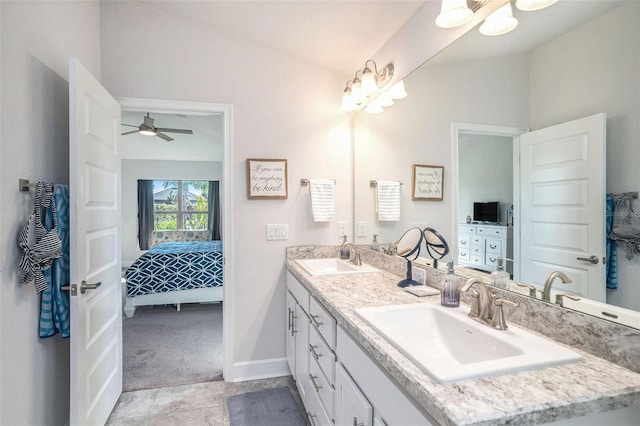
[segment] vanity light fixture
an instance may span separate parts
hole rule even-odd
[[[442,0],[441,11],[435,21],[437,26],[443,28],[454,28],[470,22],[473,16],[473,11],[468,6],[466,0]]]
[[[526,11],[535,11],[543,9],[556,3],[559,0],[516,0],[516,6],[519,10]]]
[[[393,76],[394,70],[393,64],[389,63],[379,71],[376,62],[370,59],[366,61],[363,69],[356,72],[353,80],[347,81],[342,97],[341,110],[346,111],[354,111],[359,109],[363,109],[367,112],[372,113],[378,113],[382,112],[382,108],[393,105],[395,99],[401,99],[407,96],[404,86],[402,82],[396,84],[387,91],[387,87]],[[361,78],[357,75],[361,72]]]
[[[513,10],[510,1],[487,17],[479,28],[480,33],[487,36],[496,36],[505,34],[515,29],[518,24],[518,20],[513,15]]]

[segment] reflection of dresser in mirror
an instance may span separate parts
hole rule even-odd
[[[458,265],[468,267],[490,272],[496,270],[497,262],[498,257],[513,259],[513,227],[505,225],[473,224],[460,224],[458,227]],[[512,262],[505,262],[505,269],[511,274],[513,274]]]

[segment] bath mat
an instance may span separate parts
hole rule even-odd
[[[305,426],[305,422],[295,401],[288,387],[279,387],[252,392],[227,397],[227,404],[231,426],[248,426],[252,425],[271,426]]]

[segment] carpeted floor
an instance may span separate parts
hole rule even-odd
[[[132,318],[123,318],[123,347],[124,351],[123,368],[124,372],[123,383],[123,391],[129,391],[206,382],[216,380],[222,380],[222,304],[183,304],[179,313],[173,306],[160,307],[139,307]]]

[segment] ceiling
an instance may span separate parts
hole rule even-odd
[[[346,75],[350,75],[363,66],[365,61],[374,55],[423,4],[426,0],[271,0],[255,1],[233,0],[224,1],[144,0],[147,5],[175,15],[191,19],[226,34],[287,53],[293,56]]]

